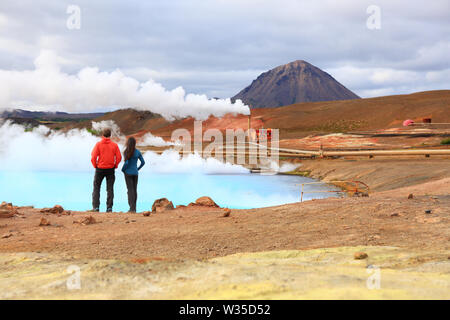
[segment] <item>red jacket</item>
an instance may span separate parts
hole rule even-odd
[[[114,142],[107,138],[103,137],[101,141],[96,144],[91,154],[91,159],[92,165],[96,168],[104,169],[117,168],[122,158],[118,145]]]

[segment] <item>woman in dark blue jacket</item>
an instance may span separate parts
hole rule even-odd
[[[124,152],[124,159],[125,161],[123,165],[122,170],[124,172],[128,193],[128,202],[130,207],[129,212],[136,212],[137,192],[138,175],[138,171],[145,165],[144,159],[141,153],[136,147],[136,141],[134,137],[130,137],[127,142],[125,151]],[[140,164],[137,168],[137,162],[138,158],[140,160]]]

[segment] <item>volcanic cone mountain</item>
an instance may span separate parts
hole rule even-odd
[[[259,108],[278,107],[301,102],[310,102],[340,100],[360,99],[359,97],[340,83],[327,73],[305,61],[298,60],[287,64],[279,66],[269,71],[263,73],[247,87],[232,98],[232,100],[241,99],[245,104],[249,104],[253,108]]]

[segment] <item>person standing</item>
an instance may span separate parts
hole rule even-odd
[[[136,147],[136,141],[134,137],[130,137],[127,141],[126,148],[124,151],[124,159],[125,161],[123,165],[122,170],[124,174],[128,193],[129,212],[136,212],[137,194],[138,175],[138,171],[145,165],[144,159],[141,153]],[[139,158],[140,163],[139,167],[136,165]]]
[[[110,139],[111,135],[111,129],[104,129],[102,135],[103,135],[102,140],[97,143],[91,153],[91,162],[95,169],[95,173],[93,185],[92,201],[93,211],[99,212],[100,202],[100,190],[103,179],[106,178],[107,188],[107,212],[112,212],[114,195],[115,170],[118,166],[122,159],[121,153],[117,144]]]

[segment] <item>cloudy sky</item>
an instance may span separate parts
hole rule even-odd
[[[132,78],[143,84],[151,78],[169,91],[182,86],[187,93],[205,94],[209,97],[229,98],[246,86],[262,72],[277,66],[299,59],[305,60],[326,71],[351,90],[363,97],[368,97],[437,89],[450,89],[450,0],[419,1],[371,0],[322,0],[230,0],[114,1],[110,0],[30,1],[17,0],[0,2],[0,81],[4,84],[12,77],[26,76],[41,65],[58,65],[58,72],[66,76],[74,74],[87,67],[97,67],[99,72],[111,73],[120,69],[121,75]],[[369,26],[374,26],[373,11],[366,9],[375,4],[380,10],[379,30]],[[80,10],[79,28],[71,10],[67,13],[70,5],[76,5]],[[8,88],[8,92],[3,91],[4,102],[12,99],[10,94],[15,88]]]

